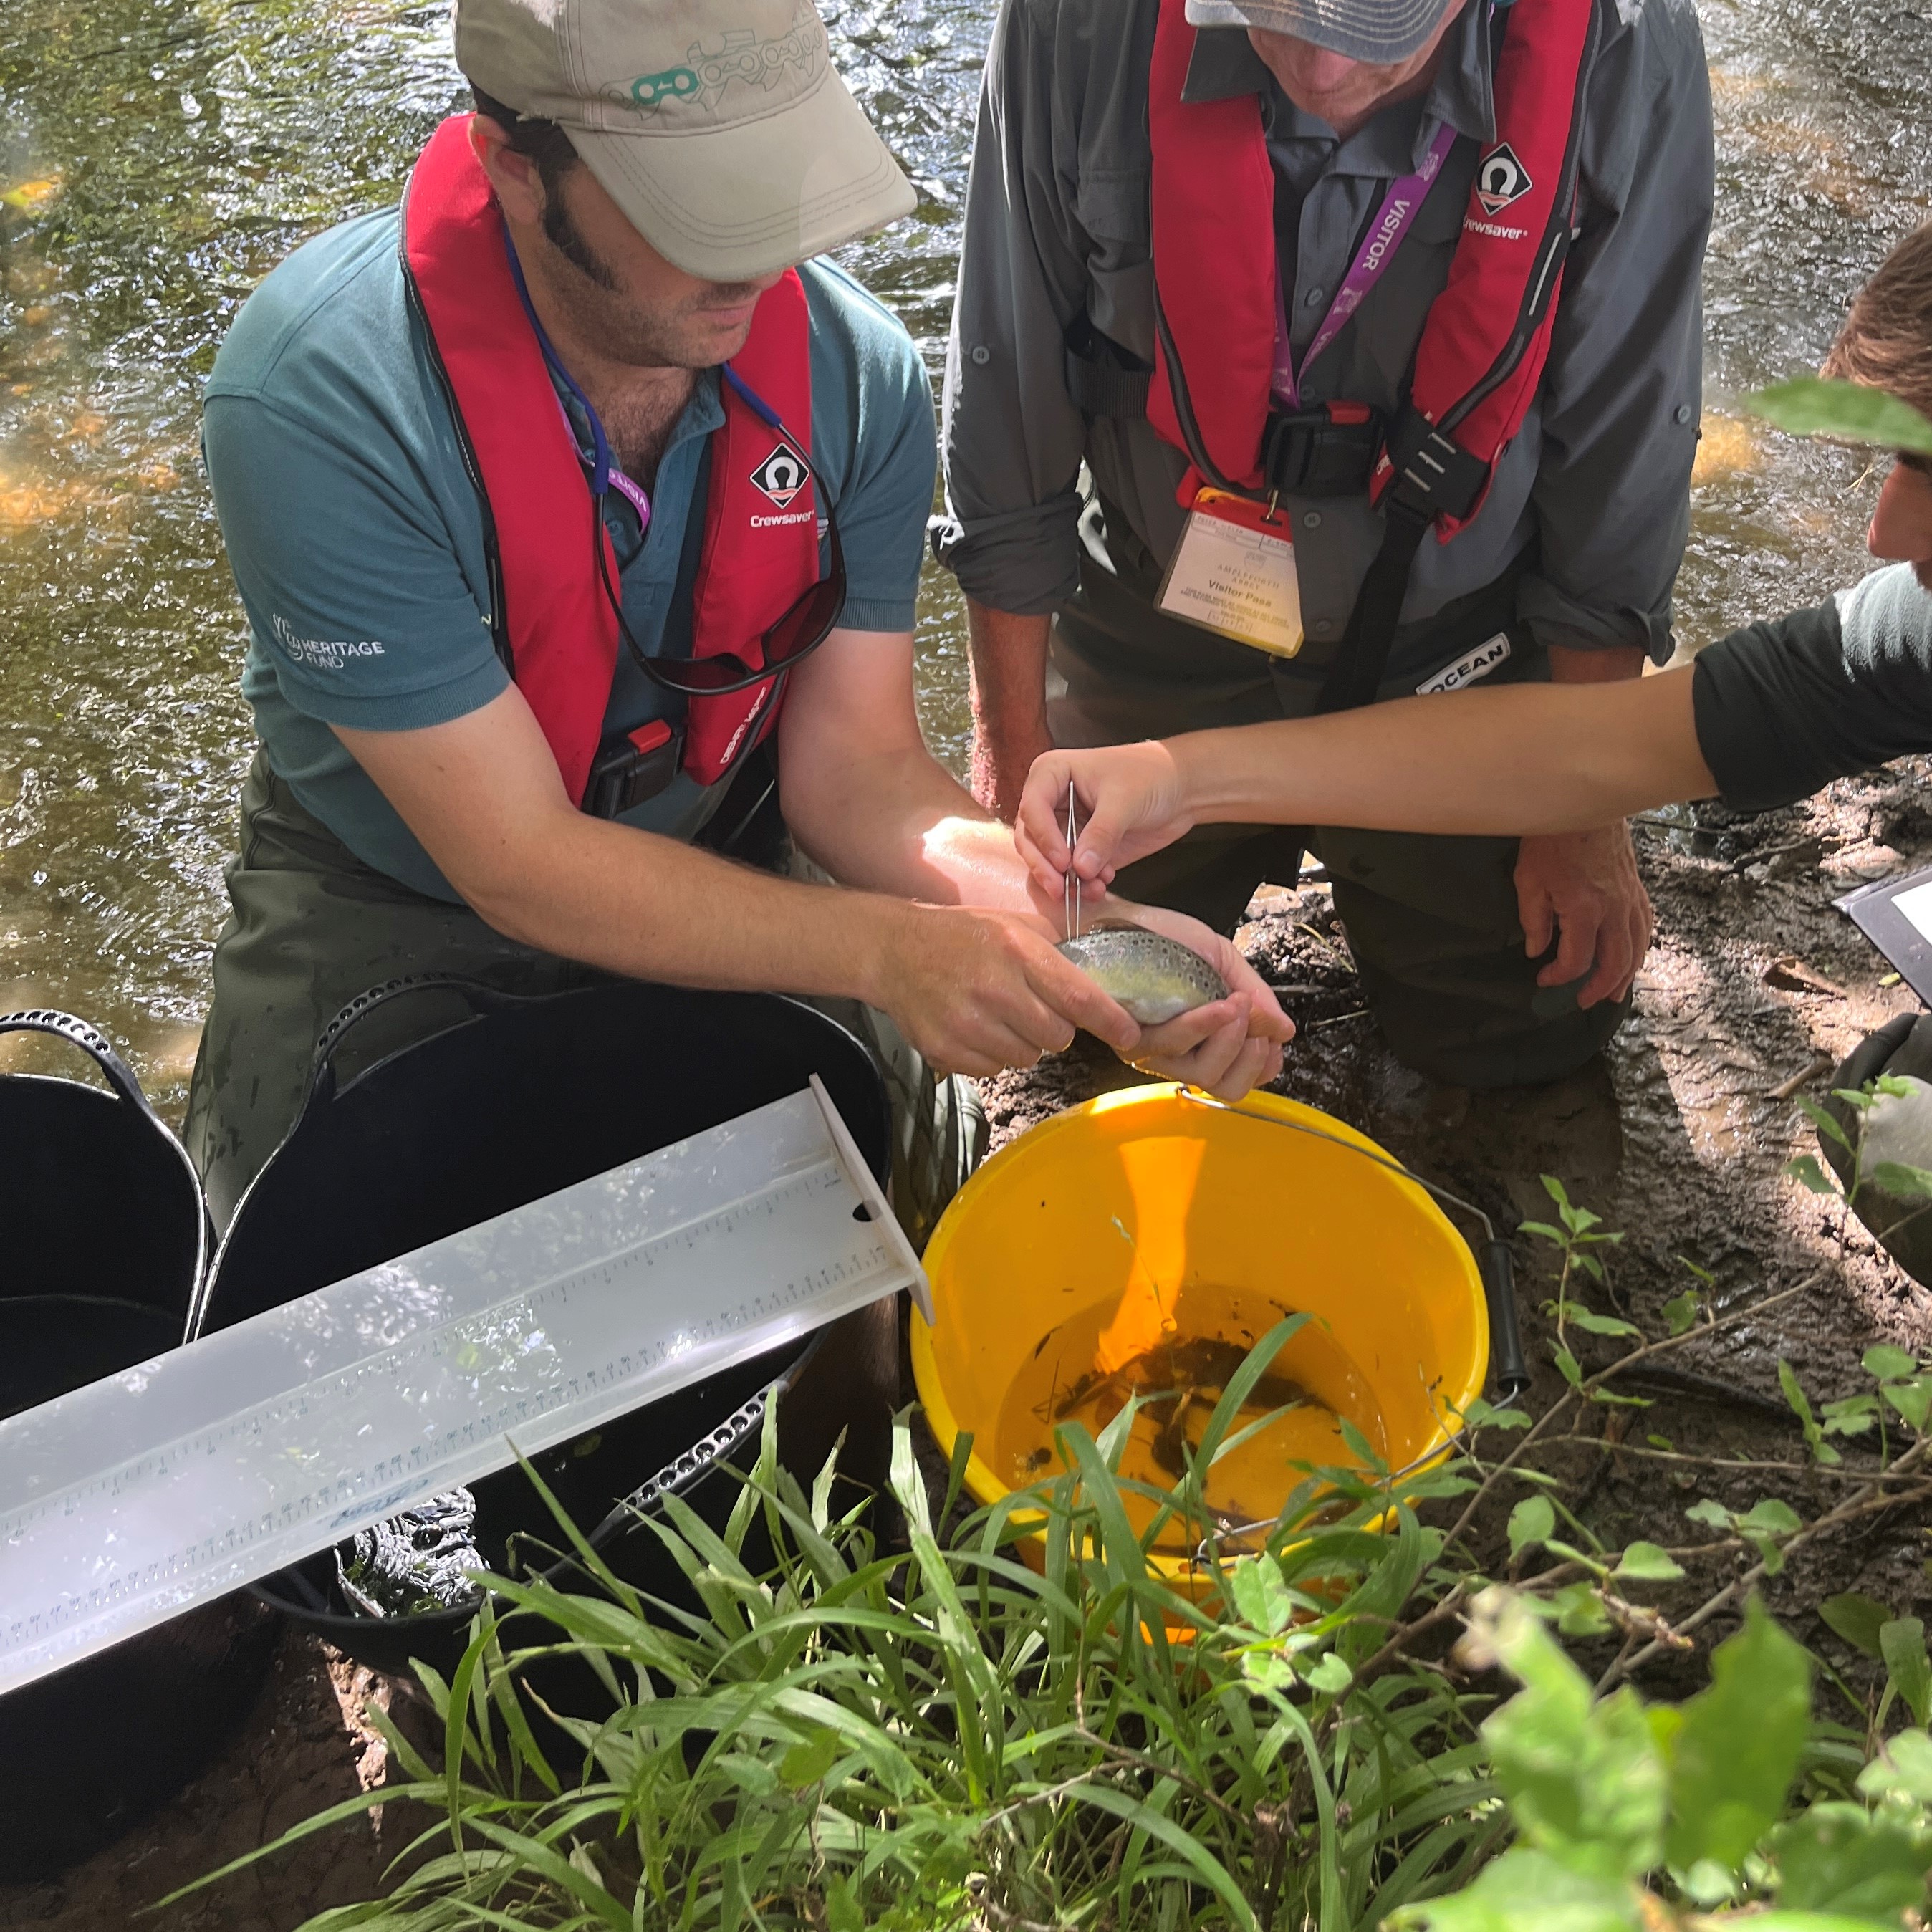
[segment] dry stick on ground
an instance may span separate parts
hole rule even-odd
[[[1675,1335],[1644,1344],[1564,1394],[1527,1431],[1508,1456],[1487,1472],[1442,1544],[1444,1552],[1464,1537],[1481,1508],[1503,1478],[1515,1471],[1530,1450],[1546,1440],[1557,1422],[1576,1406],[1580,1415],[1595,1390],[1631,1366],[1761,1316],[1810,1290],[1826,1276],[1819,1269],[1793,1286]],[[1460,1578],[1422,1614],[1396,1627],[1380,1648],[1355,1670],[1349,1688],[1331,1705],[1318,1734],[1318,1746],[1331,1735],[1354,1693],[1400,1660],[1416,1640],[1456,1616],[1468,1596],[1471,1579]],[[1689,1634],[1764,1570],[1762,1563],[1690,1618],[1673,1625],[1642,1606],[1619,1606],[1652,1618],[1657,1634],[1634,1655],[1620,1657],[1616,1666],[1626,1674],[1663,1649],[1687,1647]],[[1264,1927],[1271,1923],[1288,1832],[1296,1831],[1310,1796],[1312,1778],[1305,1754],[1293,1778],[1286,1802],[1276,1813],[1282,1834],[1264,1894]],[[1922,1490],[1888,1495],[1875,1482],[1783,1546],[1787,1549],[1859,1514],[1917,1498]],[[1686,1550],[1684,1553],[1706,1556],[1743,1545],[1742,1538],[1727,1538]],[[1565,1565],[1538,1581],[1551,1582],[1578,1565]],[[1917,1444],[1907,1456],[1918,1461],[1932,1441]],[[1902,1456],[1888,1474],[1895,1474],[1908,1459]],[[1922,1492],[1932,1496],[1932,1481]]]
[[[1531,1426],[1508,1456],[1489,1472],[1443,1541],[1445,1550],[1461,1539],[1501,1478],[1514,1471],[1530,1450],[1543,1441],[1558,1420],[1568,1414],[1573,1405],[1587,1406],[1588,1398],[1604,1384],[1635,1364],[1672,1351],[1760,1316],[1809,1290],[1824,1278],[1826,1271],[1820,1269],[1794,1286],[1673,1336],[1666,1337],[1630,1351],[1612,1366],[1570,1388]]]
[[[1760,1473],[1787,1473],[1819,1476],[1837,1481],[1875,1484],[1897,1480],[1916,1483],[1924,1479],[1910,1474],[1900,1476],[1894,1469],[1864,1471],[1814,1463],[1708,1456],[1679,1450],[1662,1450],[1626,1442],[1605,1446],[1606,1454],[1616,1457],[1626,1455],[1710,1468]]]
[[[1788,1101],[1796,1097],[1798,1092],[1821,1074],[1831,1071],[1836,1063],[1829,1057],[1820,1054],[1815,1057],[1809,1066],[1769,1090],[1768,1097],[1778,1101]]]
[[[1514,1472],[1532,1449],[1546,1442],[1557,1422],[1576,1406],[1580,1415],[1594,1390],[1630,1366],[1760,1316],[1808,1291],[1825,1277],[1820,1269],[1795,1286],[1677,1335],[1645,1344],[1564,1394],[1530,1428],[1506,1458],[1488,1471],[1442,1542],[1444,1552],[1463,1538],[1478,1513],[1502,1479]],[[1401,1658],[1412,1643],[1456,1613],[1468,1594],[1468,1580],[1460,1580],[1426,1611],[1394,1630],[1382,1647],[1358,1668],[1349,1692],[1337,1700],[1324,1725],[1324,1736],[1338,1721],[1354,1690],[1377,1677]],[[1727,1539],[1724,1543],[1698,1546],[1697,1554],[1708,1554],[1727,1546],[1742,1546],[1742,1539]],[[1299,1818],[1300,1808],[1291,1792],[1290,1816]],[[1688,1622],[1670,1628],[1679,1637],[1691,1627]],[[1909,1495],[1886,1498],[1888,1502],[1911,1499]]]
[[[1032,1921],[1006,1911],[992,1898],[988,1879],[982,1874],[973,1874],[966,1880],[966,1888],[976,1910],[1001,1932],[1062,1932],[1060,1927]]]

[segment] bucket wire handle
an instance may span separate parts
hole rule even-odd
[[[206,1278],[210,1251],[212,1232],[200,1174],[181,1142],[154,1110],[133,1072],[121,1058],[106,1036],[86,1021],[57,1009],[23,1009],[0,1016],[0,1035],[20,1031],[36,1032],[63,1040],[88,1054],[119,1100],[133,1107],[154,1134],[159,1136],[178,1162],[199,1206],[194,1252],[188,1293],[190,1318]]]
[[[1483,1210],[1389,1156],[1305,1124],[1247,1110],[1191,1088],[1182,1087],[1179,1096],[1184,1102],[1291,1130],[1338,1147],[1417,1184],[1437,1201],[1458,1210],[1479,1223],[1484,1233],[1481,1244],[1470,1244],[1484,1286],[1490,1330],[1490,1369],[1499,1406],[1513,1402],[1528,1389],[1530,1378],[1522,1349],[1511,1250],[1498,1236],[1492,1221]]]

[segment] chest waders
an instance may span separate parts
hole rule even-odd
[[[1448,279],[1430,308],[1400,405],[1392,414],[1346,399],[1312,404],[1282,392],[1282,299],[1274,221],[1275,181],[1258,95],[1190,103],[1182,98],[1196,40],[1182,0],[1161,0],[1148,82],[1156,360],[1148,368],[1081,322],[1066,340],[1066,380],[1070,398],[1089,416],[1142,418],[1188,460],[1179,503],[1210,486],[1259,501],[1368,496],[1383,512],[1384,535],[1337,643],[1310,642],[1285,664],[1160,612],[1152,601],[1159,568],[1107,506],[1090,506],[1081,593],[1065,614],[1055,685],[1076,741],[1088,744],[1372,703],[1385,677],[1414,562],[1427,538],[1450,543],[1480,509],[1496,466],[1532,410],[1548,356],[1576,208],[1584,101],[1601,34],[1598,0],[1521,0],[1496,14],[1496,138],[1478,161]],[[1441,1079],[1480,1086],[1547,1080],[1580,1066],[1604,1044],[1625,1008],[1576,1009],[1573,988],[1540,988],[1523,946],[1514,884],[1516,841],[1215,826],[1124,874],[1121,890],[1191,911],[1229,931],[1261,878],[1292,884],[1306,842],[1328,866],[1370,1006],[1401,1057]],[[1516,579],[1534,562],[1533,550],[1495,584],[1445,608],[1430,626],[1430,658],[1453,666],[1504,637],[1510,654],[1490,681],[1536,673],[1534,642],[1515,620]],[[1125,566],[1110,574],[1094,537],[1104,515],[1107,548]],[[1299,373],[1340,332],[1324,325]]]

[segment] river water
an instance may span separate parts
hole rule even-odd
[[[0,1008],[44,1002],[80,1012],[115,1036],[166,1112],[180,1108],[207,992],[207,958],[225,908],[220,884],[251,730],[236,688],[242,626],[197,456],[198,394],[226,324],[253,285],[300,240],[332,221],[392,200],[421,140],[465,96],[448,55],[446,5],[370,0],[0,0]],[[1814,600],[1857,574],[1875,482],[1852,456],[1754,432],[1737,412],[1738,394],[1817,360],[1851,292],[1895,236],[1932,207],[1932,152],[1921,116],[1924,76],[1932,72],[1932,14],[1883,0],[1704,0],[1720,134],[1719,213],[1707,274],[1707,414],[1691,544],[1679,590],[1679,635],[1692,649],[1747,617]],[[918,214],[847,261],[903,317],[938,376],[978,78],[992,6],[963,0],[876,0],[828,9],[836,58],[921,192]],[[922,718],[935,751],[958,766],[966,736],[963,617],[950,581],[929,568],[920,620]],[[0,1042],[0,1066],[44,1064],[41,1048]]]

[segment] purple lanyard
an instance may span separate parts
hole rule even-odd
[[[640,518],[640,534],[649,531],[652,512],[646,492],[614,463],[601,421],[584,392],[562,365],[538,319],[529,294],[524,274],[506,226],[504,232],[505,247],[518,292],[548,369],[578,403],[587,419],[592,439],[592,450],[586,452],[578,439],[576,427],[560,394],[556,398],[574,448],[592,472],[588,482],[593,496],[600,498],[613,487],[631,503]]]
[[[586,394],[564,366],[544,329],[531,300],[520,264],[506,226],[503,233],[506,251],[519,298],[548,368],[582,410],[591,432],[593,447],[586,452],[578,439],[575,424],[560,394],[557,405],[579,458],[592,472],[587,481],[593,498],[601,498],[613,487],[629,501],[639,514],[642,531],[649,530],[652,512],[646,492],[615,463],[602,422]],[[722,381],[769,428],[795,448],[800,447],[777,412],[728,362],[718,366]]]
[[[1396,181],[1390,188],[1366,239],[1318,330],[1298,364],[1290,338],[1284,297],[1278,275],[1276,290],[1276,334],[1271,387],[1275,397],[1292,409],[1300,406],[1300,377],[1332,343],[1376,285],[1390,262],[1459,136],[1455,128],[1444,125],[1418,170]]]

